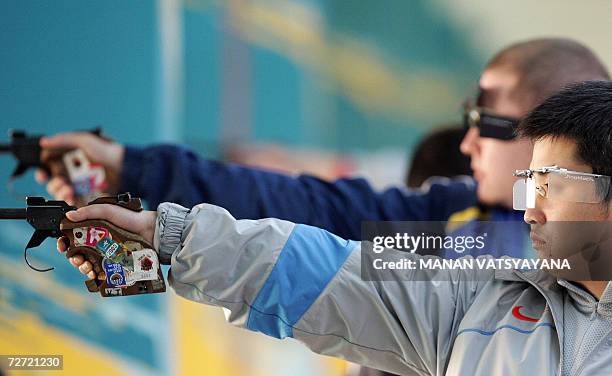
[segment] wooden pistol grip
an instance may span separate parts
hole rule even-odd
[[[51,174],[51,178],[56,176],[61,177],[69,181],[68,172],[63,162],[62,158],[64,154],[75,149],[54,149],[52,150],[43,150],[41,157],[41,162],[48,168],[48,172]]]
[[[120,206],[124,208],[128,209],[132,211],[139,212],[143,210],[142,204],[140,198],[134,198],[130,197],[130,200],[126,202],[117,202],[117,196],[102,196],[88,203],[88,205],[101,204],[110,204]]]
[[[91,263],[97,276],[96,280],[89,280],[85,282],[89,292],[99,292],[103,296],[122,296],[146,293],[164,292],[166,287],[157,255],[155,254],[156,259],[153,263],[157,268],[157,280],[137,280],[126,286],[109,286],[103,264],[105,257],[116,257],[134,263],[133,258],[140,253],[132,253],[148,249],[153,252],[153,246],[139,235],[127,231],[103,220],[90,220],[79,222],[72,222],[66,219],[61,224],[60,228],[63,235],[69,239],[69,245],[66,255],[67,259],[79,254]],[[109,238],[120,246],[117,252],[107,256],[96,244],[104,238]],[[126,273],[130,272],[128,267]]]
[[[41,156],[41,161],[47,173],[51,175],[50,177],[60,177],[69,182],[74,186],[75,183],[71,181],[69,172],[64,162],[65,154],[77,150],[73,148],[62,148],[60,149],[43,149]],[[95,194],[80,196],[75,196],[74,200],[77,207],[86,206],[90,200],[99,196],[103,196],[107,194],[114,194],[119,185],[120,177],[113,169],[104,168],[104,179],[107,185],[103,192],[96,191]],[[103,167],[90,161],[85,154],[86,162],[92,166]],[[80,158],[74,157],[75,163],[83,163]],[[98,135],[102,140],[110,141],[109,139]]]
[[[86,246],[72,246],[73,242],[72,240],[70,241],[71,247],[70,245],[66,253],[66,257],[70,258],[77,255],[81,255],[85,261],[89,261],[92,265],[93,269],[97,276],[97,278],[93,280],[88,280],[84,282],[89,292],[99,292],[99,288],[101,284],[105,277],[102,267],[102,258],[99,252],[94,248]]]

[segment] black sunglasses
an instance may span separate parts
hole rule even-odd
[[[516,138],[516,134],[515,132],[520,120],[515,118],[497,115],[492,113],[481,107],[465,106],[464,109],[463,120],[464,126],[466,130],[472,127],[477,127],[480,133],[480,137],[485,137],[503,140],[512,140]]]

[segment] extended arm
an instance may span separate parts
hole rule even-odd
[[[225,209],[204,204],[189,210],[174,204],[162,204],[158,209],[158,217],[154,240],[163,261],[171,263],[169,282],[178,295],[197,302],[224,307],[229,311],[227,318],[233,324],[278,338],[292,337],[304,343],[315,352],[340,357],[362,364],[399,373],[416,372],[424,374],[443,374],[458,324],[484,282],[470,277],[469,272],[449,274],[446,282],[432,282],[433,275],[404,275],[396,281],[370,282],[361,279],[361,243],[342,239],[322,229],[275,219],[251,220],[235,220]],[[420,256],[398,253],[398,257],[416,257]]]
[[[224,207],[239,219],[255,219],[273,217],[311,225],[322,228],[349,239],[361,239],[361,222],[367,220],[386,221],[415,220],[445,220],[453,213],[476,204],[476,186],[471,178],[445,179],[434,179],[428,186],[416,191],[396,187],[378,193],[363,179],[340,179],[330,183],[309,175],[293,176],[204,159],[187,148],[173,145],[159,145],[145,148],[126,147],[120,191],[129,191],[144,199],[154,208],[161,202],[173,202],[189,207],[201,203],[209,203]]]

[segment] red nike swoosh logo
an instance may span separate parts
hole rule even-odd
[[[538,322],[539,320],[538,318],[534,318],[526,316],[520,313],[520,309],[524,306],[522,306],[518,305],[520,306],[515,306],[512,310],[512,315],[518,319],[523,321],[534,322]]]

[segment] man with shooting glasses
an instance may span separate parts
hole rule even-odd
[[[497,54],[489,63],[481,76],[477,96],[466,105],[466,123],[470,128],[461,146],[461,151],[470,156],[475,178],[433,179],[420,190],[393,188],[376,193],[364,179],[344,179],[328,182],[306,175],[295,177],[203,159],[184,147],[173,145],[161,145],[142,148],[109,142],[86,133],[61,135],[41,140],[44,149],[81,148],[93,162],[103,165],[110,176],[117,176],[116,183],[110,182],[109,193],[128,191],[143,199],[153,208],[163,201],[174,202],[189,207],[204,202],[222,206],[238,218],[256,218],[273,217],[316,226],[350,239],[361,239],[361,221],[411,221],[428,220],[471,221],[475,219],[487,219],[492,221],[521,220],[522,214],[512,210],[512,172],[528,164],[532,147],[529,141],[514,139],[514,128],[521,117],[543,100],[567,84],[590,79],[609,79],[608,73],[599,60],[588,48],[570,39],[534,39],[512,45]],[[46,188],[55,198],[74,202],[74,189],[61,177],[52,177]],[[520,246],[509,254],[522,257]],[[41,181],[47,180],[45,174],[38,174]]]
[[[341,357],[357,363],[402,374],[443,375],[541,374],[546,375],[612,375],[612,269],[608,263],[605,279],[587,279],[586,275],[563,272],[571,278],[560,277],[561,270],[482,269],[478,270],[396,270],[397,279],[392,281],[364,281],[361,277],[366,243],[345,240],[324,230],[277,219],[236,220],[227,210],[205,203],[188,209],[176,204],[162,203],[155,212],[132,212],[112,205],[91,205],[67,214],[70,220],[104,219],[130,231],[136,232],[157,246],[162,263],[170,263],[169,282],[177,294],[194,301],[229,309],[228,321],[238,326],[279,338],[293,337],[318,353]],[[534,145],[530,168],[514,171],[520,181],[514,186],[515,207],[525,207],[524,219],[530,225],[533,243],[541,258],[565,257],[555,236],[554,223],[597,223],[607,230],[600,239],[607,240],[612,229],[610,178],[612,174],[612,81],[588,81],[567,87],[538,106],[519,124],[518,133]],[[593,263],[609,262],[612,247],[600,247],[595,252],[579,247],[572,251]],[[429,257],[389,250],[392,255],[417,260]],[[58,250],[65,251],[64,239],[59,239]]]

